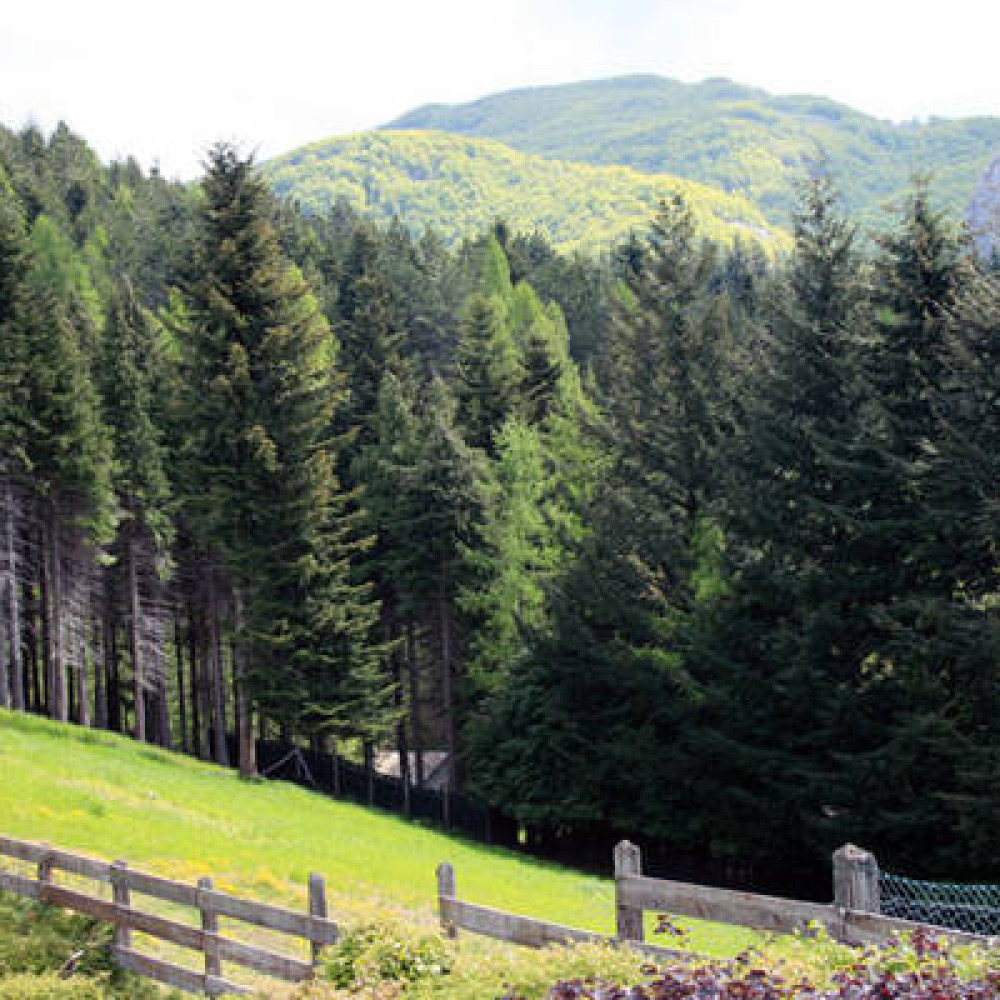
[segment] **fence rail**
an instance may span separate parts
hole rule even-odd
[[[297,982],[312,978],[322,948],[338,941],[338,924],[327,918],[325,888],[319,875],[310,876],[308,914],[216,891],[210,879],[203,879],[195,886],[136,871],[123,861],[109,863],[40,844],[0,837],[0,855],[38,866],[35,879],[0,869],[0,889],[87,915],[115,925],[113,954],[118,966],[186,991],[214,996],[224,993],[247,994],[254,991],[222,977],[222,962],[229,962],[284,981]],[[309,962],[220,935],[218,923],[220,916],[309,941],[313,960]],[[133,930],[203,954],[204,969],[200,972],[142,953],[133,947]],[[132,904],[133,893],[196,909],[200,917],[201,928],[136,909]],[[53,876],[58,869],[111,887],[111,901],[54,883]]]
[[[438,910],[444,932],[454,935],[459,929],[527,946],[594,941],[624,944],[656,957],[690,957],[690,953],[655,947],[644,941],[644,914],[648,911],[743,926],[769,933],[791,934],[822,925],[833,939],[848,943],[882,942],[890,936],[928,930],[964,943],[989,943],[989,937],[881,914],[879,910],[878,868],[872,855],[848,844],[834,853],[834,902],[822,904],[653,878],[643,876],[640,848],[624,840],[614,851],[616,935],[612,936],[566,927],[458,900],[455,873],[450,863],[438,867]]]

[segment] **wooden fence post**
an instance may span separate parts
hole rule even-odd
[[[204,964],[206,993],[210,996],[220,995],[213,985],[212,980],[221,978],[222,969],[217,944],[213,936],[218,933],[218,917],[206,895],[213,890],[213,883],[210,878],[204,877],[198,881],[198,897],[198,907],[201,917],[201,926],[205,935],[203,943],[204,949]]]
[[[851,844],[845,844],[833,853],[833,872],[834,904],[845,909],[878,914],[881,910],[879,883],[879,871],[876,859],[871,853]]]
[[[619,940],[642,942],[644,938],[643,921],[643,910],[622,904],[621,879],[628,877],[642,877],[641,849],[628,841],[620,841],[614,849],[614,864],[616,911],[616,933]]]
[[[309,879],[309,912],[311,916],[325,919],[328,914],[324,880],[318,873],[311,873]],[[312,963],[314,970],[319,966],[321,955],[322,946],[313,940],[311,944],[311,951]]]
[[[446,900],[456,899],[456,881],[453,867],[450,863],[444,862],[437,867],[438,898],[438,909],[443,933],[450,938],[457,938],[457,930],[454,924],[448,919]]]
[[[127,862],[120,860],[115,860],[111,866],[110,877],[113,902],[116,908],[130,908],[130,891],[128,887],[120,876],[128,870]],[[124,924],[116,920],[114,928],[114,935],[113,942],[115,949],[119,948],[129,950],[132,945],[131,930]]]
[[[51,856],[47,855],[37,862],[37,879],[39,883],[39,899],[42,903],[47,901],[46,886],[51,883],[54,865]]]

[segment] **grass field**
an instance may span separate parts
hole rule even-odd
[[[220,889],[302,907],[309,872],[317,871],[327,879],[331,915],[340,920],[364,919],[375,907],[429,925],[434,919],[436,865],[445,859],[454,865],[460,898],[543,919],[612,934],[614,927],[613,885],[610,881],[454,838],[384,813],[333,800],[281,782],[243,782],[233,772],[105,733],[0,710],[0,833],[17,838],[41,840],[108,859],[124,859],[145,870],[187,882],[209,875]],[[731,955],[755,939],[748,931],[691,921],[691,948],[706,954]]]

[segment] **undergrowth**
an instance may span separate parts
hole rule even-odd
[[[112,997],[133,1000],[163,1000],[164,992],[115,967],[111,957],[112,930],[110,925],[54,908],[0,893],[0,1000],[107,1000]]]

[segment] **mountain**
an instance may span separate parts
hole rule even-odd
[[[628,167],[575,164],[518,152],[498,142],[423,131],[367,132],[310,144],[268,161],[260,169],[279,196],[293,199],[309,210],[323,212],[344,198],[364,216],[385,220],[397,216],[414,230],[431,226],[448,242],[479,234],[499,217],[517,231],[542,231],[559,249],[599,250],[631,230],[645,228],[661,200],[675,192],[683,195],[692,208],[703,234],[728,243],[737,235],[751,236],[772,252],[787,244],[788,236],[769,224],[759,209],[741,196],[722,192],[690,180],[639,172]]]
[[[934,119],[897,123],[881,120],[821,97],[774,95],[721,78],[690,85],[650,74],[557,86],[512,90],[459,106],[430,105],[413,110],[384,127],[388,129],[437,129],[457,134],[493,138],[523,151],[555,159],[596,164],[623,164],[651,173],[666,173],[697,180],[729,192],[742,194],[761,207],[772,223],[787,226],[798,180],[814,160],[825,157],[852,213],[868,222],[876,220],[887,203],[900,199],[915,172],[929,172],[936,197],[957,218],[963,218],[979,176],[1000,149],[1000,118]]]

